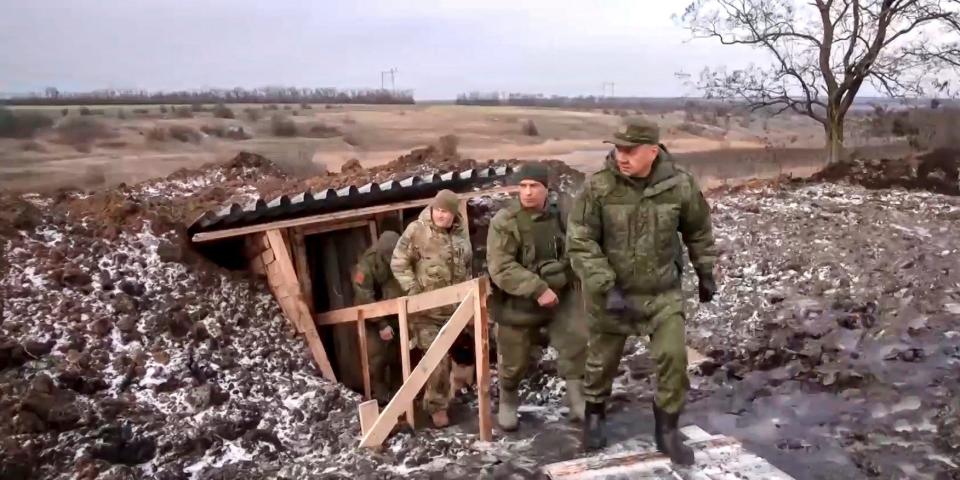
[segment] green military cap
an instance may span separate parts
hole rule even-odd
[[[540,183],[546,187],[549,187],[549,169],[546,164],[538,162],[524,162],[514,175],[514,181],[518,184],[524,180],[532,180]]]
[[[438,192],[431,203],[432,207],[444,209],[450,212],[456,213],[458,211],[459,201],[457,194],[450,190],[445,189]]]
[[[604,141],[604,143],[609,143],[619,147],[634,147],[640,145],[650,144],[655,145],[659,143],[659,128],[657,124],[642,117],[631,117],[626,119],[624,128],[613,134],[612,138]]]

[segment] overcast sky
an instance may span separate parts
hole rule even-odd
[[[689,93],[674,77],[676,71],[696,74],[705,66],[743,66],[752,58],[749,50],[734,50],[706,40],[689,41],[689,33],[674,24],[671,15],[681,12],[689,0],[533,0],[442,1],[438,0],[0,0],[0,92],[38,91],[50,85],[69,92],[111,87],[156,90],[275,85],[310,87],[379,87],[381,70],[397,67],[397,88],[413,89],[417,99],[451,99],[459,92],[496,90],[567,95],[600,94],[602,82],[615,82],[617,96],[674,96]]]

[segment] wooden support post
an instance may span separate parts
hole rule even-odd
[[[473,300],[474,316],[473,320],[475,345],[478,407],[480,440],[486,442],[493,441],[490,399],[490,380],[488,338],[487,292],[488,288],[486,277],[477,281]]]
[[[357,327],[358,341],[360,349],[361,362],[361,366],[365,399],[370,400],[372,396],[371,382],[369,364],[368,345],[366,333],[366,323],[363,311],[358,310]]]
[[[469,239],[470,234],[469,229],[469,218],[467,212],[467,205],[468,199],[459,199],[458,209],[460,215],[464,222],[464,231]]]
[[[376,220],[371,219],[368,223],[370,232],[371,245],[376,243],[378,239],[378,233],[377,224]]]
[[[307,259],[304,234],[301,228],[293,228],[291,234],[292,240],[292,248],[296,270],[305,302],[312,312],[314,310],[312,282],[312,276]]]
[[[267,270],[268,280],[271,286],[276,286],[275,294],[284,314],[293,325],[306,336],[309,348],[324,378],[335,383],[336,378],[317,331],[309,308],[303,299],[302,293],[289,252],[281,234],[278,230],[271,230],[266,232],[266,238],[270,248],[275,256],[274,263],[268,266]]]
[[[376,420],[379,413],[379,408],[376,400],[369,400],[358,405],[358,411],[360,419],[362,435],[366,435],[373,425]]]
[[[398,323],[400,342],[400,349],[403,381],[406,382],[410,375],[411,371],[409,327],[408,322],[407,297],[402,297],[397,300],[398,308]],[[412,399],[407,406],[406,411],[406,419],[411,428],[415,428],[415,418]]]
[[[360,446],[365,447],[376,447],[381,446],[397,422],[398,417],[424,386],[428,378],[447,354],[456,339],[469,321],[473,318],[475,307],[474,297],[475,293],[471,293],[458,307],[453,315],[441,329],[435,339],[414,370],[380,415],[372,428],[362,439]]]

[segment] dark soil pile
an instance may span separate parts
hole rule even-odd
[[[859,185],[872,189],[883,189],[897,187],[909,189],[923,190],[950,195],[960,195],[960,149],[945,149],[936,150],[907,159],[877,159],[869,160],[857,159],[830,165],[812,177],[814,181],[836,182],[841,181]]]

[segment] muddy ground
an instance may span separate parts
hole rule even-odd
[[[262,279],[217,268],[191,252],[183,237],[183,224],[205,209],[227,202],[245,202],[264,192],[302,189],[302,181],[290,178],[259,156],[242,156],[230,164],[180,172],[168,178],[102,192],[61,192],[50,195],[3,196],[0,216],[2,320],[0,324],[0,479],[257,478],[535,478],[542,464],[578,457],[578,427],[565,419],[562,381],[556,378],[553,351],[540,356],[541,372],[524,383],[521,431],[476,444],[475,399],[468,391],[456,400],[453,415],[460,424],[444,431],[426,429],[394,435],[380,452],[358,451],[357,394],[321,380],[303,344],[282,317]],[[689,304],[688,342],[710,359],[691,368],[693,387],[685,420],[710,432],[733,436],[795,478],[960,478],[960,239],[960,199],[922,189],[868,189],[858,175],[835,175],[825,182],[766,182],[711,195],[723,274],[718,301],[709,305]],[[613,443],[607,452],[651,446],[651,365],[641,341],[632,343],[610,405]],[[352,180],[365,180],[425,162],[410,158],[391,169],[354,172]],[[490,211],[495,204],[476,202],[473,211]],[[324,185],[346,180],[327,177],[311,181]],[[567,174],[568,190],[580,178]],[[450,161],[428,160],[435,169]]]

